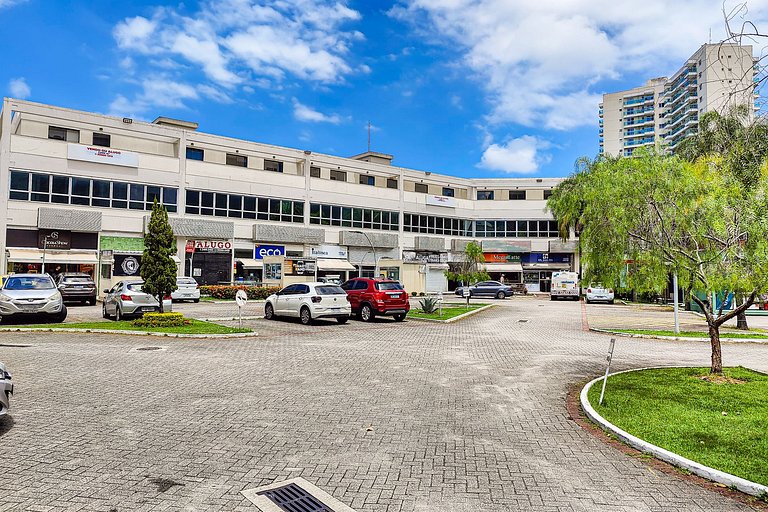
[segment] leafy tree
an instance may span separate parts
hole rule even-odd
[[[145,248],[143,252],[140,270],[140,275],[144,282],[141,290],[157,298],[160,305],[160,312],[163,313],[163,298],[177,289],[176,280],[176,265],[170,256],[176,252],[174,233],[168,221],[168,215],[165,207],[155,200],[144,241]]]
[[[723,366],[719,333],[720,326],[751,305],[757,294],[768,290],[768,219],[766,215],[766,179],[760,179],[755,187],[747,189],[730,173],[719,172],[716,159],[701,159],[695,163],[654,151],[640,151],[638,158],[599,159],[578,170],[553,191],[547,206],[558,220],[578,218],[583,227],[580,236],[587,280],[617,283],[627,260],[635,261],[626,278],[630,286],[640,291],[654,291],[666,288],[669,274],[676,271],[685,286],[704,294],[749,290],[745,301],[732,311],[715,310],[712,304],[694,294],[692,298],[705,313],[711,344],[711,372],[721,374]],[[766,175],[768,169],[764,164],[761,170]]]
[[[461,283],[466,286],[485,280],[489,280],[490,277],[481,265],[485,262],[483,251],[481,245],[474,241],[470,241],[466,246],[462,260],[452,264],[452,270],[445,271],[445,275],[447,279]]]

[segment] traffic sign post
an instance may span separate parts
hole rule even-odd
[[[469,306],[471,294],[470,290],[468,286],[465,286],[462,290],[462,294],[463,296],[466,300],[466,308],[469,309]]]
[[[242,311],[243,307],[247,304],[248,299],[247,294],[244,290],[238,290],[235,297],[236,302],[238,307],[239,317],[239,325],[242,329]]]
[[[611,338],[610,342],[609,351],[607,358],[607,366],[605,374],[603,381],[602,388],[599,400],[599,405],[602,405],[608,377],[614,349],[615,343],[615,338]]]
[[[437,300],[439,307],[439,316],[442,317],[443,294],[443,292],[441,291],[439,291],[437,295]]]

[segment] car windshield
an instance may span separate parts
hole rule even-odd
[[[63,282],[68,283],[83,283],[88,284],[92,283],[92,282],[91,278],[82,276],[84,277],[65,277],[63,278]]]
[[[126,286],[127,290],[138,292],[142,292],[142,287],[143,283],[131,283]]]
[[[403,290],[402,285],[398,282],[376,282],[376,289],[382,291],[399,290]]]
[[[325,285],[321,286],[316,286],[315,291],[320,295],[346,295],[345,291],[341,287],[333,285]]]
[[[31,276],[29,277],[9,277],[6,282],[3,288],[5,290],[46,290],[55,288],[52,280],[46,276]]]

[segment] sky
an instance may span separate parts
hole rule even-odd
[[[394,155],[393,165],[463,177],[557,177],[570,175],[577,157],[598,155],[598,106],[602,94],[642,85],[649,78],[673,74],[701,44],[725,39],[724,11],[728,12],[734,29],[749,20],[768,33],[768,0],[727,1],[703,0],[383,0],[371,2],[335,0],[233,0],[170,2],[152,1],[0,0],[1,49],[0,84],[5,96],[147,121],[163,116],[199,122],[199,131],[347,157],[366,151],[370,130],[371,150]],[[767,52],[768,40],[754,49],[756,57]]]

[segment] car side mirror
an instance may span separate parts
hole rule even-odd
[[[110,293],[110,290],[109,289],[105,289],[104,288],[103,293],[108,294]]]

